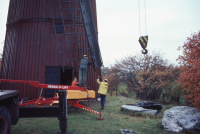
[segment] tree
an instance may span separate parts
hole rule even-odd
[[[173,71],[173,67],[172,65],[168,65],[167,60],[164,60],[162,55],[158,52],[154,52],[151,54],[144,55],[129,56],[122,59],[115,64],[114,67],[116,71],[120,77],[122,82],[127,85],[127,89],[129,93],[130,94],[134,94],[137,98],[141,99],[154,100],[159,99],[161,95],[163,87],[164,87],[171,81],[174,76]]]
[[[181,74],[179,80],[181,84],[184,88],[184,92],[188,95],[185,96],[187,100],[191,105],[196,107],[196,108],[200,109],[200,30],[199,32],[191,34],[191,37],[188,37],[186,43],[185,41],[183,46],[178,48],[179,52],[181,50],[183,50],[183,55],[180,55],[177,60],[179,61]]]
[[[178,66],[169,65],[172,67],[172,72],[173,76],[172,74],[167,81],[164,81],[165,85],[164,83],[165,86],[163,88],[161,101],[164,103],[174,102],[179,103],[180,99],[181,96],[183,95],[182,88],[179,81],[178,80],[178,79],[180,75],[180,70]]]
[[[101,74],[105,76],[108,74],[108,67],[101,67]]]

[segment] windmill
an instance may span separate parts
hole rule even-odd
[[[97,35],[96,0],[20,0],[10,0],[7,22],[7,26],[1,71],[1,79],[25,80],[38,81],[41,83],[50,84],[70,85],[73,77],[78,77],[78,70],[81,58],[85,54],[89,55],[89,60],[93,62],[98,74],[102,74],[100,68],[103,64],[99,47]],[[20,98],[26,96],[31,99],[39,97],[40,89],[35,90],[32,86],[17,83],[7,84],[3,83],[1,88],[11,90],[15,89],[20,91]],[[93,90],[97,91],[98,87],[96,81],[97,75],[91,66],[88,72],[87,85]],[[53,97],[54,93],[54,90],[45,90],[45,93],[41,96]]]

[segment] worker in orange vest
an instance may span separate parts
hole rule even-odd
[[[78,86],[79,82],[78,83],[76,77],[74,77],[74,79],[71,84],[71,86]]]

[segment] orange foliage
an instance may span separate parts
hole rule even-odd
[[[185,42],[183,46],[178,48],[178,50],[183,50],[183,55],[179,56],[177,60],[179,60],[180,68],[181,72],[179,80],[184,88],[184,92],[185,91],[187,95],[186,96],[187,101],[193,106],[194,106],[199,109],[200,109],[200,31],[198,32],[190,35],[192,36],[187,38],[187,42]]]
[[[121,77],[114,77],[116,78],[120,78],[121,82],[122,82],[126,85],[128,93],[130,94],[134,94],[137,98],[151,100],[155,100],[160,98],[162,91],[163,87],[167,85],[171,82],[175,80],[179,74],[176,76],[177,73],[175,73],[176,69],[171,65],[168,65],[166,59],[165,61],[160,53],[153,52],[152,54],[148,54],[144,56],[136,55],[138,56],[129,56],[122,59],[115,64],[112,70],[115,70],[114,74],[117,74]]]

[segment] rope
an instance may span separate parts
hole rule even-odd
[[[147,36],[147,32],[146,23],[146,9],[145,0],[144,0],[144,4],[145,12],[145,28],[146,34]]]
[[[141,37],[141,33],[140,22],[140,5],[139,0],[138,0],[138,4],[139,14],[139,31]],[[145,14],[145,26],[146,36],[147,34],[146,21],[146,7],[145,0],[144,0],[144,4]]]
[[[141,37],[140,23],[140,7],[139,0],[138,0],[138,4],[139,14],[139,31]]]

